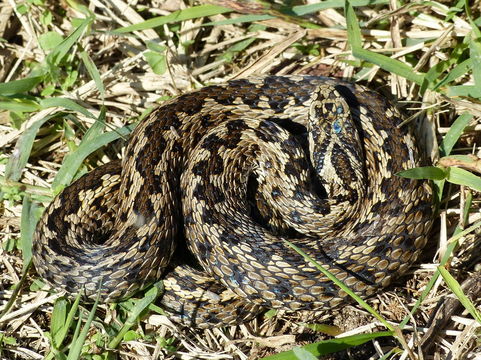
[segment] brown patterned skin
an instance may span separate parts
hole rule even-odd
[[[231,81],[227,84],[210,86],[168,101],[137,126],[129,140],[124,160],[101,166],[65,189],[46,210],[35,232],[33,259],[38,273],[54,286],[75,294],[82,290],[89,299],[95,297],[101,284],[100,295],[107,301],[116,301],[163,277],[166,290],[162,303],[175,314],[174,320],[198,326],[239,322],[252,316],[260,307],[313,310],[338,305],[347,296],[284,242],[284,238],[292,241],[362,296],[369,296],[408,269],[425,245],[432,220],[431,191],[427,183],[394,176],[397,172],[420,165],[420,157],[413,137],[394,107],[377,94],[362,87],[338,80],[311,76],[269,77]],[[177,241],[184,238],[200,267],[195,270],[184,264],[168,270]]]

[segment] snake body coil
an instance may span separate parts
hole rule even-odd
[[[369,296],[406,270],[419,255],[431,225],[431,193],[427,183],[395,176],[397,172],[420,165],[420,158],[414,139],[395,109],[379,95],[360,86],[324,77],[297,76],[269,77],[231,81],[226,84],[210,86],[168,101],[137,126],[129,140],[124,159],[101,166],[66,188],[45,211],[35,233],[33,259],[38,273],[53,285],[74,293],[81,291],[88,297],[95,297],[101,284],[100,294],[106,300],[119,300],[163,276],[166,292],[162,301],[181,321],[203,326],[208,323],[226,323],[249,317],[260,307],[312,310],[339,304],[347,296],[283,240],[291,241],[362,296]],[[168,269],[177,241],[184,239],[199,265],[199,270],[183,265]]]

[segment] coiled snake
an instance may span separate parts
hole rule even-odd
[[[360,86],[329,78],[305,76],[267,76],[210,86],[168,101],[137,126],[128,143],[123,161],[113,161],[94,170],[65,189],[48,207],[39,223],[34,237],[33,258],[38,273],[54,286],[75,293],[82,291],[87,297],[94,298],[101,283],[100,295],[107,301],[122,299],[164,275],[166,291],[162,303],[175,314],[174,320],[199,326],[240,321],[251,316],[258,307],[314,310],[337,305],[347,296],[281,239],[289,239],[362,296],[369,296],[406,270],[419,255],[431,225],[431,193],[427,183],[395,176],[397,172],[419,165],[420,157],[413,137],[394,107],[379,95]],[[184,241],[195,258],[197,267],[182,264],[185,250],[179,251],[175,265],[170,265],[176,244]]]

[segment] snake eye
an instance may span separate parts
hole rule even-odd
[[[342,127],[338,120],[336,120],[333,124],[333,129],[336,134],[340,133],[342,129]]]
[[[338,114],[342,114],[344,111],[343,107],[340,105],[339,105],[336,110]]]

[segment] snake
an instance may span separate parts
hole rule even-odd
[[[228,80],[169,99],[136,125],[126,144],[123,158],[100,165],[65,188],[47,207],[37,225],[33,242],[33,260],[37,273],[54,289],[82,295],[85,299],[101,298],[104,302],[118,302],[162,279],[165,288],[160,303],[175,322],[196,327],[207,327],[247,321],[266,308],[294,311],[333,308],[348,301],[348,294],[318,269],[320,265],[362,298],[370,297],[407,271],[419,256],[427,241],[432,222],[432,190],[426,181],[398,176],[398,172],[418,166],[424,161],[411,125],[405,124],[397,108],[382,95],[363,86],[334,78],[304,75],[270,76]],[[303,253],[296,251],[289,244],[295,244]]]

